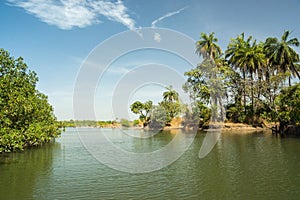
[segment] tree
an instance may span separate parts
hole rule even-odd
[[[289,124],[295,124],[300,123],[300,83],[297,84],[281,90],[280,94],[277,97],[275,101],[277,106],[276,113],[277,118],[278,116],[278,120],[280,123],[280,127],[284,127]]]
[[[251,82],[250,81],[251,89],[251,113],[252,117],[254,117],[254,107],[255,109],[254,102],[254,74],[258,74],[266,64],[266,60],[265,55],[263,52],[263,49],[261,44],[257,45],[255,41],[254,42],[250,47],[248,47],[240,48],[236,53],[235,57],[237,65],[243,67],[250,76]],[[253,122],[253,118],[252,119],[252,124]]]
[[[164,125],[165,126],[167,118],[166,111],[163,107],[159,105],[155,105],[151,111],[150,116],[151,122],[150,120],[149,126],[150,128],[155,129],[163,129]]]
[[[236,37],[238,38],[231,39],[226,51],[225,52],[225,59],[229,59],[228,61],[230,65],[232,65],[233,68],[238,69],[241,73],[242,71],[243,85],[243,91],[242,89],[243,96],[244,108],[244,112],[245,116],[247,114],[246,107],[246,72],[247,70],[245,65],[241,65],[239,62],[239,57],[241,54],[240,52],[250,48],[251,46],[250,41],[251,43],[252,37],[253,36],[249,36],[246,41],[245,39],[245,35],[246,34],[242,33],[241,34]]]
[[[22,150],[26,147],[39,145],[51,141],[52,139],[60,134],[58,127],[59,126],[54,115],[52,106],[48,103],[47,96],[41,93],[36,89],[36,85],[38,78],[35,72],[28,70],[28,68],[21,57],[16,59],[10,56],[8,52],[3,49],[0,49],[0,128],[0,152],[8,152]]]
[[[221,48],[215,43],[218,42],[218,39],[214,37],[215,32],[213,32],[208,35],[204,33],[201,33],[200,40],[196,42],[196,53],[200,56],[201,56],[205,59],[209,59],[213,61],[214,61],[216,57],[219,57],[222,53]]]
[[[225,60],[222,54],[221,50],[216,43],[218,40],[214,37],[214,33],[207,35],[202,32],[200,40],[196,44],[196,53],[203,57],[203,61],[195,68],[185,73],[187,80],[183,87],[186,92],[189,92],[191,99],[194,100],[194,105],[198,101],[206,106],[210,106],[212,113],[212,122],[220,115],[223,116],[221,108],[223,107],[222,99],[226,97],[227,103],[227,119],[237,122],[245,122],[258,124],[262,123],[261,116],[265,119],[273,121],[277,119],[276,114],[278,107],[276,103],[284,80],[289,76],[289,83],[291,86],[291,76],[298,77],[300,69],[299,56],[292,48],[300,45],[297,38],[289,39],[290,31],[285,31],[280,41],[276,38],[267,38],[265,43],[257,42],[250,37],[246,38],[244,33],[239,35],[230,42],[225,53]],[[187,116],[191,115],[190,111],[187,111]],[[244,107],[244,113],[240,112]]]
[[[139,118],[143,123],[144,127],[147,126],[150,120],[150,112],[152,108],[153,104],[153,102],[149,100],[148,102],[142,103],[139,101],[134,102],[130,107],[132,112],[135,114],[139,114],[140,115]]]
[[[189,110],[186,106],[186,111],[184,119],[184,124],[188,126],[192,125],[194,128],[196,124],[197,126],[198,127],[204,125],[208,125],[209,121],[211,117],[211,109],[208,108],[205,104],[198,100],[196,100],[191,104],[191,108]]]
[[[244,32],[235,39],[232,39],[226,51],[226,58],[229,58],[229,63],[242,72],[242,76],[244,81],[244,109],[245,115],[247,110],[246,99],[246,77],[247,73],[250,77],[251,103],[251,110],[252,122],[253,124],[254,110],[255,106],[254,97],[254,87],[255,85],[254,80],[254,76],[257,75],[258,83],[260,84],[262,77],[262,72],[267,64],[267,60],[265,56],[262,43],[257,44],[255,39],[251,44],[252,37],[250,36],[246,41],[244,38]],[[258,90],[258,96],[260,96],[260,92]]]
[[[168,126],[169,124],[172,120],[175,117],[180,113],[181,109],[181,105],[179,101],[174,102],[162,101],[163,102],[159,102],[159,107],[160,105],[163,109],[164,108],[166,115],[166,122]]]
[[[171,87],[173,86],[166,87],[167,91],[164,92],[163,95],[163,101],[158,104],[163,107],[165,109],[166,117],[166,122],[169,123],[171,122],[174,117],[175,117],[180,113],[181,109],[181,105],[179,101],[179,94]]]
[[[185,75],[196,78],[199,74],[201,74],[207,77],[201,80],[203,81],[198,82],[200,88],[198,87],[201,91],[201,96],[207,99],[210,98],[210,102],[212,110],[212,121],[217,121],[218,117],[217,111],[220,109],[221,113],[221,118],[224,119],[224,113],[222,100],[223,94],[223,86],[219,77],[220,73],[219,69],[223,63],[218,61],[221,61],[222,51],[220,47],[215,43],[219,41],[214,36],[214,31],[208,35],[204,33],[201,33],[200,40],[196,42],[196,53],[203,57],[203,61],[197,68],[197,70],[192,72],[194,74],[190,74],[188,71]],[[188,79],[188,82],[184,85],[186,90],[190,83],[189,82],[193,79]]]
[[[183,86],[183,89],[190,94],[191,99],[195,101],[195,106],[197,101],[199,101],[207,105],[211,105],[212,117],[212,121],[215,122],[219,120],[223,121],[225,116],[225,112],[223,108],[223,100],[226,95],[226,88],[229,87],[229,78],[231,77],[232,71],[230,67],[225,63],[223,59],[219,57],[220,58],[216,58],[216,63],[214,64],[206,59],[195,68],[189,71],[185,72],[185,76],[188,77],[186,82]]]
[[[166,101],[172,102],[177,101],[179,101],[179,96],[178,92],[175,91],[172,86],[166,87],[167,91],[164,92],[163,95],[163,100]]]
[[[279,71],[284,72],[289,72],[295,77],[296,75],[300,81],[300,79],[299,70],[296,65],[297,62],[299,62],[299,56],[292,47],[298,47],[300,44],[297,38],[288,39],[291,33],[290,31],[284,31],[283,35],[281,36],[281,40],[278,39],[274,37],[270,37],[266,39],[265,45],[264,48],[268,58],[273,66],[276,66]],[[291,86],[291,76],[289,76],[289,86]]]
[[[238,49],[250,47],[250,43],[252,39],[252,36],[249,36],[246,41],[245,39],[245,35],[246,34],[242,33],[241,34],[236,37],[238,38],[231,39],[231,40],[228,46],[226,51],[225,52],[225,59],[230,58],[228,63],[235,64],[235,58],[234,60],[236,53],[240,50]],[[237,67],[238,69],[238,66],[234,66]]]

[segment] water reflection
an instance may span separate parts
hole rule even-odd
[[[32,150],[28,150],[23,153],[10,154],[6,157],[0,156],[0,199],[276,199],[300,199],[299,187],[300,183],[300,140],[296,138],[282,138],[263,133],[233,134],[223,133],[214,149],[203,160],[198,158],[199,150],[206,133],[197,134],[192,144],[181,157],[172,164],[158,171],[142,174],[133,174],[116,171],[98,162],[83,146],[78,137],[76,131],[68,129],[55,144]],[[141,139],[122,135],[116,130],[107,130],[107,133],[112,141],[118,143],[123,148],[138,152],[151,151],[163,146],[178,134],[182,137],[193,137],[188,133],[180,133],[174,134],[174,130],[157,133],[153,137]],[[97,134],[98,129],[85,129],[85,134]],[[142,167],[144,163],[138,163],[136,167]]]
[[[0,189],[1,199],[30,199],[34,197],[38,197],[44,194],[36,194],[35,188],[41,187],[45,188],[49,187],[49,175],[53,169],[53,157],[56,151],[60,151],[60,143],[50,143],[52,144],[47,144],[40,148],[35,148],[29,149],[24,152],[20,153],[13,153],[0,155]]]

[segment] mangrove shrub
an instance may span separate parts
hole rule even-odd
[[[7,152],[23,150],[25,147],[32,146],[36,146],[50,141],[61,133],[58,128],[58,124],[54,115],[52,106],[48,103],[47,96],[43,94],[36,89],[36,85],[38,80],[37,74],[33,71],[30,71],[21,57],[16,59],[10,56],[9,52],[5,51],[4,49],[0,49],[0,152]]]

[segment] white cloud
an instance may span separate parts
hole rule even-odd
[[[159,43],[161,40],[161,35],[159,33],[155,32],[154,35],[154,40]]]
[[[127,13],[127,9],[121,0],[114,2],[94,0],[6,0],[14,6],[20,7],[25,9],[28,13],[34,15],[42,21],[48,24],[53,25],[65,30],[70,29],[74,27],[78,27],[82,28],[93,24],[100,23],[99,16],[105,16],[107,19],[118,22],[129,28],[131,30],[135,30],[135,22]]]
[[[172,12],[170,12],[158,18],[151,23],[152,27],[155,28],[157,23],[165,19],[166,18],[170,17],[174,15],[178,14],[187,8],[188,7],[183,7],[185,8],[182,8],[176,11]]]
[[[127,13],[127,8],[126,8],[121,0],[116,1],[118,2],[112,3],[114,2],[102,1],[90,1],[91,6],[97,14],[103,15],[107,17],[108,19],[121,23],[127,27],[131,30],[134,30],[135,28],[135,21],[132,19],[130,17]]]

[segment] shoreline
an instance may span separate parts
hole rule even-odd
[[[204,128],[198,128],[194,126],[189,126],[191,127],[185,126],[167,126],[160,130],[174,130],[178,129],[189,130],[193,130],[197,129],[198,131],[202,130],[203,131],[213,131],[214,129],[219,130],[221,129],[221,131],[226,133],[231,132],[243,133],[248,132],[259,132],[264,131],[271,132],[271,127],[270,125],[262,127],[255,127],[251,125],[240,123],[233,123],[229,122],[231,123],[221,123],[213,125],[208,126]],[[156,129],[151,129],[147,127],[135,126],[137,127],[132,127],[112,126],[103,127],[95,126],[77,126],[72,128],[96,128],[103,129],[101,128],[108,129],[123,129],[142,130],[154,130]]]

